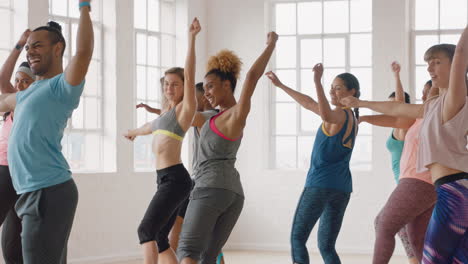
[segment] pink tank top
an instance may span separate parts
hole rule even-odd
[[[419,152],[417,164],[417,172],[428,171],[427,166],[434,163],[438,163],[446,167],[464,172],[468,172],[468,151],[467,147],[468,121],[468,96],[466,99],[465,104],[461,110],[450,120],[442,124],[442,111],[446,93],[428,102],[425,107],[424,120],[421,129],[421,143],[419,147]]]
[[[3,122],[3,126],[1,131],[0,134],[0,165],[7,166],[8,166],[7,153],[8,145],[8,141],[13,123],[12,114],[9,114],[5,121]]]
[[[427,171],[420,173],[416,173],[416,165],[418,153],[418,149],[420,144],[420,140],[419,136],[421,128],[422,123],[422,119],[417,119],[413,125],[409,129],[407,133],[405,138],[405,142],[402,153],[400,161],[400,179],[405,178],[413,178],[421,180],[428,183],[432,184],[431,173]]]

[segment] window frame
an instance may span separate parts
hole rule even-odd
[[[369,31],[352,31],[351,24],[352,17],[351,14],[351,0],[342,0],[339,2],[347,2],[348,6],[348,27],[347,32],[333,33],[325,33],[325,4],[326,0],[297,0],[293,1],[279,0],[270,0],[268,14],[271,27],[275,29],[276,21],[276,4],[295,4],[296,8],[295,12],[296,16],[296,30],[295,34],[280,34],[280,37],[296,37],[296,62],[294,67],[286,67],[282,68],[276,67],[276,51],[270,62],[270,67],[273,71],[282,70],[295,70],[296,87],[290,87],[304,94],[302,83],[302,70],[312,70],[312,68],[301,66],[301,41],[309,39],[316,39],[321,40],[322,50],[322,61],[325,55],[323,42],[327,39],[339,38],[345,40],[345,60],[344,67],[333,66],[324,68],[324,72],[331,69],[344,69],[347,73],[352,69],[369,69],[372,75],[374,65],[372,59],[369,66],[351,66],[351,36],[358,35],[370,35],[372,44],[373,30],[373,25]],[[291,101],[282,101],[276,100],[277,92],[278,88],[269,83],[270,89],[270,94],[268,106],[269,108],[269,143],[270,153],[268,163],[268,168],[275,170],[303,170],[300,159],[300,155],[299,142],[301,137],[315,137],[317,134],[317,130],[310,131],[302,129],[302,106],[293,100]],[[322,15],[321,33],[309,34],[300,34],[298,31],[298,3],[307,3],[309,2],[317,2],[321,3]],[[281,134],[276,132],[276,112],[278,104],[294,104],[296,111],[296,132],[293,134]],[[289,168],[279,167],[276,158],[277,149],[276,140],[278,137],[285,138],[295,138],[295,167]],[[360,133],[360,141],[365,140],[369,141],[371,146],[371,154],[372,152],[372,130],[364,134]],[[365,166],[370,167],[362,171],[371,171],[373,166],[372,153],[370,162],[365,162]],[[325,74],[322,78],[322,84],[325,78]],[[311,86],[313,86],[312,79]]]

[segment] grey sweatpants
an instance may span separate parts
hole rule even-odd
[[[20,195],[15,207],[17,214],[22,221],[22,230],[21,239],[23,250],[23,258],[25,264],[61,264],[66,263],[67,243],[72,226],[78,199],[78,192],[74,180],[69,181],[56,185]]]
[[[180,262],[187,257],[197,261],[202,264],[215,264],[217,257],[230,235],[239,217],[243,207],[244,197],[229,190],[214,188],[195,188],[192,192],[181,233],[177,253]]]

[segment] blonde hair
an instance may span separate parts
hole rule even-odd
[[[210,57],[207,64],[206,70],[207,72],[206,76],[213,74],[217,76],[223,81],[227,80],[230,81],[232,90],[234,92],[237,82],[237,78],[238,80],[240,74],[242,63],[240,59],[233,51],[227,50],[222,50],[215,55]]]

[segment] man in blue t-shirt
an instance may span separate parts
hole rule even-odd
[[[72,57],[64,72],[62,62],[66,44],[59,24],[52,21],[45,26],[37,28],[31,33],[25,46],[28,61],[32,71],[38,78],[27,90],[11,94],[0,94],[0,112],[15,111],[15,119],[11,133],[8,149],[8,159],[13,185],[19,196],[15,209],[22,222],[22,237],[24,263],[66,263],[66,250],[68,238],[70,233],[78,200],[78,192],[67,163],[61,151],[61,141],[67,121],[78,106],[83,89],[85,76],[92,57],[94,41],[92,23],[90,16],[90,2],[81,0],[76,8],[80,8],[80,17],[76,40],[76,54]]]

